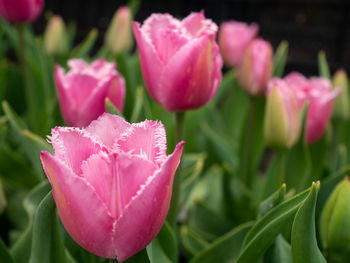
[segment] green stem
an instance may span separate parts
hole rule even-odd
[[[279,188],[284,182],[285,184],[285,151],[281,151],[277,153],[278,162],[277,177],[277,188]]]
[[[242,176],[246,186],[249,188],[251,187],[253,178],[251,173],[249,169],[251,164],[250,162],[252,153],[253,141],[253,135],[256,111],[256,101],[254,97],[251,97],[250,106],[247,122],[244,141],[243,150],[243,156],[241,164],[242,168],[241,170],[242,172]]]
[[[34,103],[33,92],[31,92],[30,85],[30,74],[27,60],[26,55],[26,46],[25,37],[24,24],[17,24],[17,27],[19,39],[19,48],[18,53],[22,71],[26,98],[27,108],[29,117],[32,122],[34,117],[35,119],[34,109],[35,105]]]
[[[173,188],[172,196],[171,200],[170,207],[167,219],[170,225],[174,228],[175,228],[179,204],[180,194],[181,179],[182,173],[182,167],[181,162],[174,177]],[[176,142],[175,144],[183,140],[184,138],[185,113],[186,112],[177,112],[176,115],[176,131],[175,138]]]
[[[119,262],[115,259],[109,259],[109,262],[112,263],[117,263]]]

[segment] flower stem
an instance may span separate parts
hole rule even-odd
[[[170,225],[175,229],[177,216],[179,206],[180,192],[182,168],[181,162],[174,177],[173,188],[172,196],[171,200],[170,207],[167,219]],[[176,140],[175,144],[183,140],[184,138],[185,113],[186,112],[177,112],[176,115],[176,129],[175,140]]]
[[[115,259],[109,259],[109,262],[112,263],[117,263],[119,262]]]
[[[277,154],[278,161],[277,176],[277,188],[279,188],[284,182],[285,184],[285,151],[279,151]]]
[[[255,124],[256,106],[256,99],[252,96],[250,103],[250,108],[248,113],[245,137],[245,142],[243,148],[243,152],[241,164],[242,168],[241,170],[242,174],[242,177],[247,187],[250,188],[252,183],[253,178],[249,168],[251,164],[250,162],[252,153],[253,141],[253,133]]]
[[[20,62],[23,75],[24,86],[25,90],[27,108],[29,117],[31,121],[32,124],[33,118],[35,118],[34,108],[35,106],[34,102],[33,93],[30,89],[30,75],[26,54],[26,50],[27,50],[26,46],[25,37],[24,24],[17,24],[17,27],[19,39],[19,44],[18,57]]]

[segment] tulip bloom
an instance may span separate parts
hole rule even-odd
[[[56,66],[55,74],[55,78],[60,105],[63,116],[68,125],[73,126],[82,127],[87,125],[93,120],[97,119],[105,111],[105,99],[108,97],[121,113],[123,109],[125,93],[125,82],[123,78],[115,69],[115,63],[109,63],[102,59],[97,60],[90,65],[79,59],[73,59],[68,62],[70,70],[66,75],[63,68]]]
[[[117,54],[124,51],[126,52],[130,50],[132,46],[133,41],[132,36],[132,28],[131,24],[132,20],[132,16],[131,12],[129,8],[125,6],[119,8],[116,12],[106,33],[105,40],[105,44],[106,48],[114,54]]]
[[[154,121],[147,121],[135,124],[129,124],[121,117],[105,113],[84,129],[65,127],[57,127],[52,130],[51,142],[55,152],[54,156],[47,152],[41,152],[41,159],[44,169],[53,189],[53,194],[60,218],[66,230],[77,243],[92,253],[105,258],[116,258],[120,263],[147,246],[156,236],[160,230],[165,220],[171,199],[173,179],[182,154],[183,142],[179,143],[171,155],[166,156],[166,134],[162,124]]]
[[[140,54],[141,66],[144,79],[147,88],[152,98],[170,112],[182,111],[199,108],[204,105],[215,95],[222,77],[221,71],[222,65],[222,61],[216,41],[217,25],[204,17],[204,12],[191,14],[181,21],[168,14],[153,14],[140,27],[139,23],[134,22],[133,27],[134,33]]]
[[[254,39],[250,44],[245,52],[243,61],[238,70],[238,80],[242,88],[248,93],[253,96],[259,95],[263,93],[266,87],[268,80],[272,77],[273,61],[273,51],[272,47],[270,43],[261,39]]]
[[[259,26],[254,23],[249,26],[248,24],[242,22],[234,21],[229,21],[221,24],[219,34],[219,40],[220,50],[223,57],[224,61],[227,66],[234,67],[238,66],[242,63],[245,51],[251,42],[257,35],[259,30]]]
[[[301,111],[299,107],[297,98],[294,91],[288,87],[288,85],[282,79],[274,78],[268,82],[267,95],[267,100],[264,123],[264,135],[266,143],[271,147],[279,149],[289,149],[296,143],[299,137],[301,128],[301,118],[300,120]]]
[[[307,79],[299,73],[294,72],[287,75],[284,79],[289,87],[294,90],[298,99],[300,109],[304,106],[307,101],[309,104],[306,122],[305,139],[307,144],[311,144],[314,143],[320,139],[324,133],[328,124],[332,113],[334,99],[340,94],[342,90],[341,88],[332,89],[331,83],[328,79],[320,77],[315,77]]]
[[[32,22],[36,20],[41,13],[44,5],[44,0],[0,0],[0,15],[7,20],[11,22]]]

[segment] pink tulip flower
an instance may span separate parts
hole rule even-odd
[[[53,190],[53,196],[63,225],[72,238],[85,249],[99,256],[107,258],[116,258],[120,263],[144,248],[155,238],[164,223],[168,210],[171,197],[174,175],[180,160],[184,142],[180,142],[171,155],[166,156],[166,134],[162,124],[155,121],[146,121],[135,124],[130,124],[118,116],[105,113],[84,129],[67,127],[57,127],[52,130],[51,142],[55,152],[54,156],[47,152],[41,152],[41,161]]]
[[[299,107],[303,107],[306,102],[309,103],[306,122],[305,139],[307,144],[311,144],[314,143],[320,139],[324,133],[328,124],[332,113],[334,99],[340,94],[342,90],[341,88],[332,89],[331,83],[328,79],[320,77],[315,77],[308,79],[301,74],[294,71],[284,78],[290,88],[295,90],[299,103]]]
[[[290,89],[284,80],[277,78],[273,78],[268,83],[266,95],[267,96],[267,100],[265,112],[264,127],[264,135],[266,143],[271,147],[278,149],[289,149],[296,143],[299,137],[301,128],[301,112],[296,95],[293,89]]]
[[[11,22],[32,22],[36,20],[41,13],[44,5],[44,0],[0,0],[0,15],[7,20]]]
[[[224,60],[225,64],[230,67],[237,67],[242,63],[245,51],[251,42],[257,35],[259,30],[259,26],[254,23],[249,26],[248,24],[242,22],[234,21],[229,21],[221,24],[219,34],[219,40],[220,50]]]
[[[134,33],[140,54],[141,66],[144,79],[147,88],[152,98],[170,112],[182,111],[199,108],[204,105],[215,95],[222,77],[221,71],[222,65],[222,60],[219,52],[219,48],[215,40],[218,26],[210,20],[205,19],[204,12],[191,14],[181,21],[168,14],[153,14],[145,21],[141,27],[139,23],[134,22],[133,27]]]
[[[115,63],[109,63],[102,59],[97,60],[90,65],[79,59],[73,59],[68,62],[71,71],[65,74],[64,69],[56,65],[55,78],[60,105],[63,116],[68,125],[73,126],[82,127],[87,125],[92,121],[98,118],[105,111],[105,99],[109,98],[119,111],[122,112],[124,103],[125,93],[125,82],[123,77],[115,70]]]
[[[270,43],[261,39],[254,39],[249,45],[245,52],[243,61],[238,70],[238,80],[242,88],[250,95],[255,96],[262,94],[266,88],[267,82],[271,78],[272,74],[273,64],[273,49]]]

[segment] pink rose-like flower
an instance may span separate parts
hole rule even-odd
[[[41,152],[41,160],[46,174],[51,184],[55,201],[61,221],[68,232],[75,241],[87,250],[99,256],[107,258],[116,258],[120,263],[147,246],[156,236],[164,223],[168,210],[172,192],[173,178],[181,157],[184,142],[180,142],[171,155],[166,156],[166,134],[162,124],[154,121],[146,121],[135,124],[130,124],[118,116],[105,113],[84,129],[65,127],[57,127],[52,130],[51,141],[55,152],[54,156],[47,152]]]
[[[296,72],[292,72],[284,78],[289,87],[295,91],[301,109],[307,101],[309,104],[306,123],[305,138],[307,144],[311,144],[314,143],[320,139],[324,133],[328,124],[332,113],[334,100],[341,93],[342,89],[340,88],[332,89],[331,83],[328,79],[320,77],[315,77],[308,79],[301,74]]]
[[[224,61],[227,66],[234,67],[238,66],[242,63],[245,51],[250,43],[257,35],[259,30],[259,26],[253,22],[250,26],[247,24],[242,22],[234,21],[229,21],[221,24],[219,34],[219,40],[220,50],[223,57]]]
[[[204,12],[192,13],[181,21],[168,14],[153,14],[145,21],[141,27],[139,23],[134,22],[133,27],[135,37],[140,54],[141,66],[144,79],[147,88],[152,98],[170,112],[182,111],[199,108],[205,104],[215,95],[222,77],[221,71],[222,65],[222,60],[219,52],[219,48],[215,40],[218,26],[210,20],[205,19]]]
[[[242,64],[238,67],[238,80],[242,88],[249,94],[253,96],[259,95],[263,93],[266,87],[268,80],[272,77],[273,59],[273,49],[270,43],[261,39],[254,39],[249,45],[245,52],[244,57]]]
[[[125,82],[123,77],[115,70],[115,63],[110,63],[102,59],[97,60],[90,65],[79,59],[73,59],[68,62],[71,71],[65,74],[64,69],[56,65],[55,74],[55,78],[60,105],[63,116],[68,125],[73,126],[82,127],[87,125],[92,121],[98,118],[105,111],[105,99],[109,98],[119,111],[122,112],[124,103],[125,93]]]
[[[44,0],[0,0],[0,15],[10,22],[32,22],[36,20],[41,13],[44,5]]]

